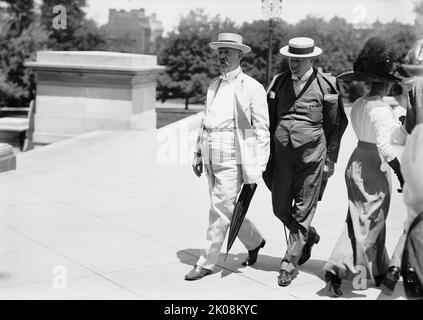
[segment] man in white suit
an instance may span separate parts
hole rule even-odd
[[[238,194],[243,184],[252,186],[260,181],[269,157],[269,120],[265,88],[254,79],[242,72],[240,62],[242,55],[251,51],[251,48],[243,44],[241,36],[233,33],[219,33],[217,42],[210,42],[209,46],[218,53],[218,61],[221,71],[221,76],[213,79],[208,89],[204,116],[197,141],[193,162],[193,170],[198,177],[202,174],[204,165],[208,179],[211,207],[209,211],[209,224],[204,245],[200,257],[193,269],[185,276],[185,280],[198,280],[211,273],[217,262],[231,219]],[[257,259],[258,252],[266,243],[256,226],[246,217],[237,236],[248,250],[249,254],[246,260],[241,264],[245,266],[254,264]]]

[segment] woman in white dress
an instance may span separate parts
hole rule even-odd
[[[354,63],[354,71],[345,73],[339,77],[343,80],[367,80],[371,82],[371,88],[369,93],[354,102],[351,113],[351,122],[359,143],[351,156],[345,171],[345,179],[348,191],[349,206],[344,228],[327,263],[324,268],[326,272],[325,277],[330,284],[329,289],[334,296],[342,296],[341,285],[341,279],[351,280],[358,275],[365,275],[367,279],[372,279],[379,285],[388,269],[389,259],[385,246],[385,222],[389,210],[391,191],[390,166],[397,176],[402,187],[403,181],[398,160],[395,150],[392,145],[395,133],[401,130],[401,124],[388,104],[383,101],[383,96],[387,95],[393,83],[402,79],[393,76],[395,56],[383,40],[375,37],[368,40]]]

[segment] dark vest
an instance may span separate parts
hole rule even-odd
[[[294,148],[297,148],[316,139],[324,134],[323,127],[323,109],[322,102],[323,96],[316,78],[311,84],[305,92],[298,98],[295,95],[290,71],[276,94],[276,110],[278,121],[275,133],[276,137],[285,147],[290,140]]]

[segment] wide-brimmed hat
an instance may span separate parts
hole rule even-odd
[[[393,49],[389,47],[385,41],[378,37],[371,37],[365,44],[359,55],[355,61],[353,67],[353,71],[344,72],[337,78],[346,81],[365,81],[388,82],[398,82],[403,80],[400,75],[399,69]]]
[[[423,39],[419,39],[414,43],[412,47],[408,52],[405,59],[405,63],[401,66],[402,70],[406,73],[406,75],[410,77],[413,76],[423,76]]]
[[[316,46],[314,40],[310,38],[306,37],[297,37],[289,40],[288,45],[281,47],[279,51],[282,55],[290,57],[303,58],[309,58],[318,56],[322,53],[322,49]]]
[[[365,81],[386,82],[399,82],[403,80],[403,79],[390,74],[382,75],[363,72],[347,71],[337,76],[338,79],[345,81]]]
[[[232,33],[220,33],[219,32],[217,41],[209,43],[209,46],[214,50],[218,50],[216,49],[224,47],[227,48],[231,48],[241,50],[244,54],[250,52],[251,48],[248,46],[242,43],[244,38],[240,35]]]

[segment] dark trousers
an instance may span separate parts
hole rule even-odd
[[[283,222],[290,232],[287,249],[280,268],[291,273],[295,271],[304,246],[306,242],[310,224],[315,212],[323,176],[323,171],[326,155],[326,143],[324,135],[298,148],[294,148],[290,142],[284,147],[275,136],[274,141],[274,159],[272,191],[272,202],[274,214]]]

